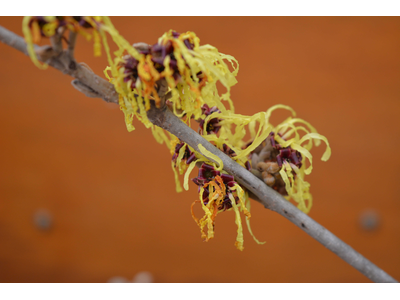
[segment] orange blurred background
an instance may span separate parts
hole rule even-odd
[[[221,214],[217,217],[215,238],[206,244],[200,239],[200,231],[190,215],[190,205],[197,198],[196,187],[192,182],[189,191],[177,194],[170,163],[171,157],[165,146],[156,143],[151,133],[135,120],[136,131],[127,133],[122,112],[115,105],[86,97],[71,86],[71,78],[54,69],[40,70],[23,54],[0,42],[0,80],[1,93],[0,126],[1,145],[0,160],[0,282],[109,282],[120,276],[131,282],[140,271],[150,272],[154,282],[370,282],[368,279],[287,220],[253,202],[251,219],[253,232],[266,245],[257,245],[245,229],[245,249],[242,253],[234,247],[236,232],[233,211]],[[300,118],[307,120],[329,139],[333,155],[327,163],[319,161],[326,146],[314,148],[314,169],[308,179],[315,200],[310,216],[395,278],[400,280],[400,186],[397,181],[400,162],[399,148],[400,78],[400,17],[112,17],[115,26],[128,41],[154,44],[164,32],[174,28],[177,32],[193,31],[201,38],[201,44],[210,44],[238,59],[240,66],[237,85],[231,90],[237,113],[248,114],[264,111],[274,104],[290,105]],[[100,76],[107,63],[105,56],[93,58],[93,44],[79,36],[76,59],[85,62]],[[21,35],[21,17],[0,17],[1,25]],[[276,125],[289,115],[278,110],[271,119]]]

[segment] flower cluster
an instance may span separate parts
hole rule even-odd
[[[125,120],[128,131],[134,130],[132,123],[134,117],[138,118],[148,129],[153,126],[149,121],[146,113],[151,107],[152,100],[158,108],[167,101],[174,113],[189,124],[192,117],[199,119],[203,113],[201,107],[205,104],[218,107],[219,111],[227,111],[221,101],[228,101],[231,111],[233,106],[230,96],[230,88],[237,82],[235,78],[238,70],[237,61],[231,56],[219,53],[217,49],[209,45],[201,46],[199,38],[192,32],[181,33],[171,30],[163,35],[156,44],[150,46],[142,43],[138,45],[129,46],[117,32],[109,29],[111,25],[107,24],[101,28],[110,33],[119,48],[114,59],[109,59],[110,66],[106,70],[106,75],[113,84],[120,96],[120,104],[125,116]],[[219,81],[228,91],[220,97],[216,85]],[[230,62],[233,68],[232,72],[228,67],[226,62]],[[168,101],[165,94],[168,93]],[[158,130],[153,128],[153,132]]]
[[[192,203],[191,210],[193,218],[200,228],[202,237],[207,241],[214,237],[214,224],[217,214],[229,210],[234,210],[235,214],[235,221],[238,227],[235,245],[239,250],[243,250],[243,236],[242,225],[240,215],[240,210],[246,215],[246,221],[249,231],[257,243],[262,244],[254,236],[251,231],[249,220],[251,215],[249,211],[250,205],[249,199],[241,187],[234,180],[234,176],[217,171],[214,166],[204,163],[203,163],[199,169],[198,176],[192,180],[198,187],[198,191],[200,196],[200,200],[197,200]],[[196,203],[200,203],[205,214],[201,219],[198,219],[193,212],[193,208]],[[207,225],[207,233],[204,231]]]
[[[91,28],[95,27],[91,24],[98,24],[95,18],[87,17],[74,16],[70,17],[66,16],[55,16],[57,17],[49,16],[34,16],[36,17],[31,17],[27,20],[29,28],[32,30],[33,39],[34,43],[40,42],[40,37],[49,37],[54,36],[59,28],[67,28],[77,32],[85,28]]]
[[[25,17],[23,20],[23,30],[28,47],[28,52],[33,62],[40,68],[47,68],[47,64],[40,64],[36,56],[33,45],[35,43],[39,43],[42,37],[46,37],[49,38],[54,36],[58,33],[62,36],[67,29],[80,34],[84,36],[87,40],[94,39],[94,56],[101,56],[101,46],[99,33],[95,30],[92,30],[90,34],[87,29],[101,28],[102,24],[102,17],[62,16],[34,16],[32,17]]]
[[[182,35],[174,31],[171,31],[172,39],[168,39],[164,44],[158,43],[151,46],[143,44],[137,49],[142,56],[136,58],[131,55],[125,55],[118,66],[123,69],[124,76],[123,81],[133,90],[142,84],[144,85],[144,96],[148,97],[156,101],[156,106],[160,107],[161,101],[157,91],[157,81],[167,78],[173,87],[178,83],[183,81],[182,77],[189,74],[181,73],[182,65],[176,50],[180,47],[177,43]],[[193,74],[188,75],[194,81],[188,81],[191,88],[199,93],[207,80],[207,77],[200,71],[193,78]],[[196,36],[190,34],[187,38],[181,39],[185,47],[189,50],[193,50]],[[188,63],[184,62],[186,68]],[[195,82],[199,83],[196,86]]]
[[[197,192],[200,192],[202,186],[204,188],[210,185],[211,181],[214,181],[218,187],[218,190],[222,190],[220,200],[215,206],[216,209],[224,211],[230,208],[232,208],[232,204],[228,194],[232,194],[231,187],[233,187],[236,183],[233,176],[228,174],[222,174],[211,165],[203,163],[199,170],[198,176],[191,180],[199,187]],[[202,196],[202,200],[206,206],[210,201],[209,195],[210,197],[209,189],[205,189]],[[236,205],[239,200],[236,196]]]
[[[192,32],[181,33],[171,30],[161,36],[155,44],[149,45],[143,43],[131,45],[118,33],[108,17],[25,17],[24,22],[24,32],[31,58],[36,64],[33,43],[43,36],[50,36],[64,28],[83,33],[85,29],[93,29],[93,34],[98,50],[101,41],[106,52],[109,65],[104,71],[105,75],[114,86],[119,96],[120,107],[124,114],[128,131],[135,130],[132,124],[134,116],[151,130],[156,140],[167,145],[172,155],[171,165],[175,175],[176,188],[178,192],[182,191],[179,176],[184,175],[183,186],[184,190],[189,190],[189,177],[195,166],[200,166],[198,176],[192,180],[198,187],[199,199],[192,204],[192,216],[200,228],[203,238],[207,241],[214,237],[214,225],[216,216],[221,212],[234,211],[238,233],[235,244],[239,250],[243,250],[243,236],[240,212],[244,213],[249,232],[256,242],[260,243],[254,236],[250,227],[250,203],[246,189],[238,184],[232,175],[224,173],[222,160],[199,144],[197,151],[176,137],[151,123],[147,117],[147,111],[151,108],[152,102],[159,108],[166,103],[173,113],[190,127],[193,119],[200,124],[198,131],[201,136],[236,162],[256,175],[269,186],[285,196],[287,200],[295,202],[300,210],[308,213],[312,205],[312,197],[309,191],[310,185],[304,178],[312,171],[312,159],[311,150],[313,145],[317,146],[323,141],[326,145],[326,150],[322,157],[323,161],[329,160],[331,152],[327,139],[318,133],[314,127],[304,120],[297,118],[293,109],[284,105],[275,105],[264,112],[260,112],[250,116],[235,114],[230,94],[231,87],[237,83],[238,63],[234,57],[219,52],[215,47],[208,45],[200,45],[200,39]],[[284,109],[290,112],[290,116],[277,126],[270,123],[271,114],[277,109]],[[193,214],[193,205],[200,202],[205,215],[199,219]],[[118,49],[111,56],[106,33],[110,36]],[[220,95],[217,89],[218,81],[227,89],[225,94]]]

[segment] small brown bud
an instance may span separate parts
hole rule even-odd
[[[261,172],[263,172],[267,170],[267,163],[263,162],[259,162],[257,165],[257,169]]]
[[[270,162],[266,163],[267,165],[267,169],[265,170],[271,174],[274,174],[278,172],[279,172],[280,168],[278,164],[275,162]]]
[[[266,173],[266,176],[264,177],[264,181],[268,186],[272,187],[275,183],[275,177],[272,175],[266,172],[263,173],[264,176],[264,173]]]
[[[257,168],[260,172],[264,172],[266,171],[271,174],[275,174],[275,173],[279,172],[280,168],[278,164],[275,162],[260,162],[257,164]]]

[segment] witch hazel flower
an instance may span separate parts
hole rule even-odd
[[[94,56],[101,56],[101,45],[99,32],[95,30],[87,31],[91,29],[99,28],[103,25],[102,21],[102,17],[78,16],[28,16],[23,19],[22,29],[27,43],[28,53],[31,59],[36,66],[42,69],[47,68],[47,64],[41,64],[38,59],[34,50],[34,45],[40,42],[42,38],[50,38],[56,35],[57,33],[63,35],[66,30],[72,31],[82,35],[88,40],[93,38],[94,42]],[[65,37],[63,38],[68,42],[69,42]]]
[[[195,153],[192,151],[190,149],[184,142],[180,142],[182,143],[176,144],[172,159],[173,162],[178,163],[183,160],[186,160],[186,164],[190,164],[195,158]]]
[[[205,123],[205,119],[208,116],[212,114],[213,113],[221,113],[221,111],[215,106],[211,107],[211,108],[206,104],[204,104],[201,108],[203,113],[206,117],[203,119],[201,119],[199,123],[199,134],[203,135],[205,131],[205,134],[217,134],[221,127],[220,123],[221,119],[217,118],[210,119],[207,123],[205,127],[204,128]]]
[[[250,233],[258,244],[262,244],[254,236],[251,230],[249,220],[251,216],[250,211],[250,201],[247,195],[237,182],[234,181],[234,177],[228,174],[222,173],[213,166],[204,162],[199,169],[198,176],[191,180],[197,185],[200,199],[193,202],[191,208],[192,217],[200,228],[202,238],[207,242],[214,237],[215,218],[220,213],[232,210],[235,212],[235,220],[237,227],[237,237],[235,243],[236,248],[242,251],[244,249],[243,244],[243,236],[242,223],[240,213],[241,211],[245,216],[247,225]],[[199,219],[194,214],[193,208],[196,203],[200,203],[205,215]]]

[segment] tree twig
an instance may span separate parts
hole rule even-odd
[[[71,60],[75,59],[74,58],[74,54],[75,46],[77,38],[77,33],[73,31],[71,31],[69,32],[68,47],[67,52]]]
[[[55,35],[50,37],[50,41],[55,55],[56,56],[62,53],[63,49],[62,42],[62,37],[64,33],[65,29],[64,27],[59,27]]]
[[[118,105],[118,95],[114,88],[115,87],[106,80],[95,74],[87,67],[78,63],[73,59],[71,57],[68,51],[64,51],[57,55],[53,48],[48,46],[38,47],[40,46],[35,46],[35,50],[38,55],[38,59],[61,71],[62,72],[75,78],[80,81],[80,84],[91,88],[98,93],[99,97],[108,102],[117,103]],[[0,27],[0,41],[28,55],[24,38],[17,35],[1,26]]]
[[[185,124],[169,110],[165,106],[159,109],[154,106],[148,112],[149,120],[154,124],[170,132],[199,152],[198,144],[201,144],[206,149],[220,158],[224,165],[224,170],[235,177],[235,180],[245,187],[267,208],[278,213],[286,218],[359,271],[374,282],[397,282],[396,280],[368,260],[325,228],[298,209],[278,193],[269,187],[262,181],[230,158]],[[76,37],[70,37],[71,48],[56,56],[52,54],[53,49],[35,46],[35,50],[39,53],[45,53],[49,55],[40,54],[39,59],[46,62],[53,67],[75,78],[74,85],[82,88],[84,93],[91,97],[98,97],[108,102],[118,103],[118,96],[112,84],[101,78],[82,65],[76,63],[73,57],[73,51]],[[27,55],[26,44],[23,38],[0,26],[0,41],[22,52]]]

